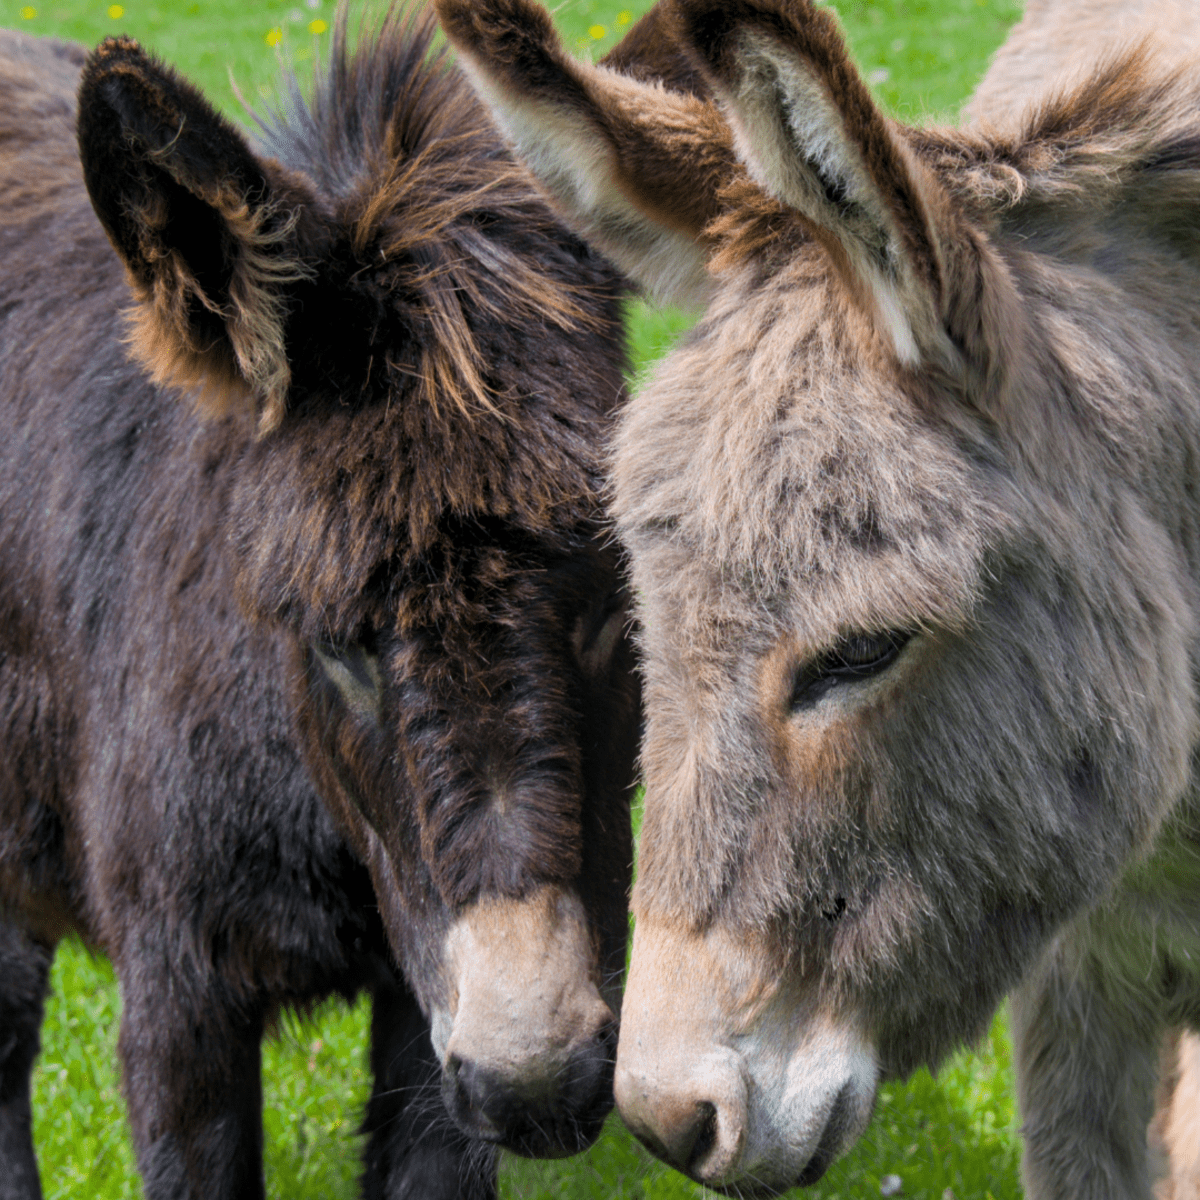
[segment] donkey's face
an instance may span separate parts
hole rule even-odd
[[[322,794],[371,872],[394,953],[430,1018],[450,1113],[468,1132],[531,1154],[573,1153],[593,1139],[610,1105],[618,985],[624,957],[630,857],[628,799],[639,716],[622,581],[599,524],[597,449],[623,388],[617,278],[557,223],[501,146],[463,81],[431,53],[432,17],[385,22],[373,52],[352,58],[342,43],[315,100],[265,132],[287,163],[261,157],[190,88],[127,41],[107,41],[88,63],[80,96],[79,141],[88,191],[135,289],[132,347],[160,384],[195,388],[211,422],[194,435],[211,453],[243,609],[289,635],[291,696],[308,762]]]
[[[1045,713],[1027,707],[1024,653],[1014,661],[1010,641],[1045,632],[1036,601],[996,585],[997,564],[1030,540],[1016,518],[1001,515],[1006,483],[997,465],[974,459],[969,424],[929,419],[939,397],[919,394],[853,326],[841,297],[815,277],[812,248],[764,284],[749,270],[711,305],[698,336],[662,366],[623,424],[615,458],[618,504],[641,610],[647,722],[643,754],[646,800],[635,905],[635,955],[619,1059],[618,1096],[626,1119],[654,1150],[709,1184],[782,1187],[814,1181],[867,1123],[880,1073],[904,1074],[978,1033],[1042,935],[1041,921],[1023,919],[1058,870],[1060,849],[1043,843],[1034,860],[1010,840],[1026,803],[1037,812],[1052,784],[1035,758],[1048,739]],[[1007,760],[1006,818],[998,820],[987,763]],[[697,382],[720,376],[727,388],[719,400]]]
[[[499,577],[480,577],[465,566],[455,585],[478,599],[480,609],[460,625],[437,624],[426,611],[416,627],[370,632],[350,641],[317,640],[298,647],[300,718],[323,791],[362,850],[407,974],[429,1007],[434,1045],[443,1063],[442,1094],[451,1113],[468,1132],[529,1154],[573,1153],[591,1143],[608,1111],[627,930],[628,796],[637,737],[638,691],[625,629],[629,615],[612,552],[582,534],[569,551],[531,547],[500,565],[500,547],[489,543],[484,556]]]
[[[1097,324],[1103,288],[1003,245],[999,211],[1030,187],[1021,233],[1025,246],[1072,237],[1048,206],[1087,185],[1089,159],[1031,184],[1027,176],[1101,128],[1130,94],[1128,77],[1097,81],[1091,97],[1045,114],[1046,140],[1028,147],[898,128],[877,111],[844,52],[830,16],[804,3],[679,2],[674,27],[723,104],[721,110],[568,59],[539,10],[519,0],[439,4],[444,25],[509,134],[562,206],[597,244],[666,295],[708,295],[708,311],[687,342],[663,362],[622,419],[613,460],[616,507],[640,602],[646,697],[645,814],[634,908],[637,921],[615,1084],[627,1123],[654,1151],[703,1182],[745,1194],[813,1182],[866,1125],[879,1077],[907,1073],[976,1035],[1055,930],[1103,892],[1150,837],[1185,780],[1193,727],[1183,566],[1129,482],[1135,438],[1113,437],[1131,395],[1152,412],[1171,386],[1125,369],[1117,343],[1155,328]]]

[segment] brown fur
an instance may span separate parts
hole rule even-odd
[[[262,1196],[260,1038],[280,1008],[368,990],[374,1003],[363,1195],[480,1200],[496,1195],[496,1143],[534,1154],[575,1152],[596,1136],[608,1110],[631,859],[628,806],[639,717],[624,585],[602,510],[601,446],[623,397],[622,280],[554,217],[441,50],[431,14],[395,8],[352,49],[344,16],[311,98],[294,89],[253,146],[188,84],[125,38],[108,41],[86,61],[78,48],[0,35],[0,724],[0,1195],[38,1197],[28,1087],[55,943],[73,931],[111,957],[122,986],[122,1085],[147,1198]],[[477,951],[466,964],[453,951],[470,935]],[[504,1011],[510,1023],[456,1016]]]
[[[744,1192],[813,1182],[863,1127],[878,1077],[906,1073],[976,1036],[1011,991],[1030,1197],[1150,1197],[1146,1139],[1163,1028],[1200,1022],[1200,879],[1195,837],[1200,518],[1193,495],[1200,452],[1200,254],[1194,218],[1200,198],[1200,89],[1150,47],[1125,55],[1006,123],[958,131],[905,129],[875,111],[826,15],[800,0],[679,0],[679,28],[717,98],[745,172],[677,173],[681,204],[705,187],[718,214],[703,233],[713,297],[694,334],[659,366],[621,421],[613,459],[614,500],[643,615],[646,806],[634,907],[638,919],[618,1057],[617,1094],[625,1118],[651,1148],[707,1184]],[[610,113],[656,102],[655,90],[591,74],[588,112],[573,91],[560,120],[543,88],[532,133],[512,117],[540,86],[492,69],[492,46],[453,29],[489,102],[571,219],[587,230],[590,212],[573,197],[603,193],[625,133]],[[776,998],[748,1021],[712,977],[765,979]],[[570,148],[595,169],[586,186],[556,190],[552,164]],[[665,201],[628,186],[623,194],[649,220]],[[651,284],[669,273],[657,260],[635,277]],[[707,946],[689,978],[687,946]]]
[[[645,276],[647,264],[657,256],[671,255],[670,276],[647,281],[663,295],[695,299],[703,287],[704,228],[717,212],[716,188],[734,167],[728,133],[713,105],[691,86],[693,66],[676,69],[674,56],[651,57],[650,68],[664,67],[676,91],[657,80],[640,86],[634,82],[647,74],[630,69],[641,55],[615,50],[610,66],[580,63],[566,54],[549,19],[536,5],[517,0],[482,6],[459,0],[437,0],[438,15],[469,73],[476,70],[476,59],[486,52],[486,86],[522,99],[518,106],[494,108],[519,150],[543,164],[536,174],[554,199],[563,201],[570,220],[618,263]],[[613,158],[604,191],[577,204],[578,156],[594,145],[603,145]],[[659,32],[671,30],[672,8],[665,0],[649,14],[649,28],[630,31],[639,48],[659,47]],[[537,137],[547,124],[538,118],[539,106],[549,101],[565,119],[562,138],[542,144]],[[697,185],[683,193],[677,186],[677,171],[685,170]]]
[[[268,205],[250,203],[245,189],[257,173],[248,161],[243,171],[212,179],[190,174],[169,142],[159,153],[149,149],[147,171],[157,167],[193,192],[227,224],[236,258],[230,269],[226,305],[220,308],[181,254],[169,245],[171,213],[162,194],[146,184],[124,214],[120,244],[128,246],[140,270],[131,269],[130,280],[140,305],[133,312],[130,344],[156,382],[198,389],[210,408],[221,416],[248,391],[261,403],[260,428],[265,433],[279,426],[290,383],[290,368],[284,344],[284,295],[287,285],[312,278],[312,270],[300,259],[293,234],[300,204],[310,198],[302,184],[286,187],[284,171],[275,171],[275,201]],[[135,94],[148,90],[138,63],[140,48],[129,38],[112,38],[98,48],[90,68],[93,75],[124,82]],[[193,309],[198,307],[226,325],[228,343],[216,336],[214,328],[198,329]],[[160,96],[140,96],[159,120],[171,120],[170,103]]]
[[[709,96],[709,89],[698,63],[679,42],[676,11],[673,0],[658,0],[651,9],[639,19],[617,45],[602,60],[603,65],[619,73],[650,84],[662,84],[671,90],[701,97]]]

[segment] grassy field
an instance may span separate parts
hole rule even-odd
[[[1009,1040],[1000,1016],[982,1048],[960,1056],[935,1080],[923,1073],[904,1086],[884,1087],[873,1125],[857,1149],[808,1195],[826,1200],[877,1196],[883,1175],[900,1175],[905,1196],[936,1200],[1017,1200],[1020,1188]],[[47,1200],[84,1197],[106,1200],[141,1196],[117,1084],[114,1052],[121,1001],[110,965],[71,943],[59,951],[35,1084],[36,1136]],[[236,94],[258,103],[272,95],[279,55],[301,67],[319,57],[332,22],[333,0],[162,0],[115,5],[77,0],[39,0],[27,5],[0,0],[0,24],[94,43],[106,33],[129,32],[178,66],[236,119],[243,115]],[[364,1056],[367,1009],[329,1005],[305,1022],[286,1021],[263,1055],[269,1193],[290,1200],[341,1200],[355,1195],[357,1121],[368,1085]],[[980,77],[990,54],[1020,11],[1020,0],[842,0],[837,6],[858,61],[880,100],[908,121],[951,115]],[[585,1156],[559,1163],[504,1162],[501,1194],[511,1200],[690,1200],[702,1191],[645,1157],[614,1119],[600,1142]],[[570,0],[555,10],[564,35],[582,53],[601,55],[648,4],[641,0]],[[639,369],[655,359],[688,324],[685,314],[632,307],[630,327]]]

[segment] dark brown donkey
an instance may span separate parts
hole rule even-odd
[[[676,34],[720,100],[720,109],[569,60],[541,9],[523,0],[440,0],[444,24],[517,145],[580,228],[645,281],[708,298],[707,315],[623,415],[614,458],[615,503],[642,615],[647,716],[645,821],[615,1090],[626,1121],[654,1150],[701,1181],[747,1196],[815,1181],[868,1121],[879,1079],[903,1075],[981,1034],[1000,999],[1011,991],[1030,1197],[1149,1199],[1146,1135],[1163,1027],[1200,1022],[1200,789],[1196,675],[1200,668],[1200,93],[1195,67],[1175,74],[1146,50],[1118,59],[999,131],[910,130],[881,115],[846,54],[831,14],[801,0],[680,0]]]
[[[107,40],[85,64],[77,48],[4,34],[0,42],[0,1197],[40,1195],[30,1131],[29,1080],[54,944],[71,930],[112,956],[122,987],[121,1075],[147,1198],[262,1196],[259,1041],[279,1008],[367,990],[374,998],[364,1194],[374,1197],[485,1197],[495,1194],[495,1142],[535,1156],[574,1153],[593,1139],[610,1105],[615,1001],[625,950],[630,848],[628,801],[639,714],[617,558],[600,525],[597,449],[622,396],[621,281],[550,215],[458,73],[432,48],[433,18],[392,15],[352,55],[342,36],[308,103],[296,98],[254,149],[196,91],[127,40]]]

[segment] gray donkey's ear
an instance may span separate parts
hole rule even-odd
[[[701,304],[707,296],[709,248],[703,232],[717,210],[717,191],[737,168],[727,127],[714,106],[701,95],[704,86],[683,55],[663,42],[672,25],[665,5],[632,31],[630,46],[609,56],[623,71],[577,61],[565,52],[545,10],[531,0],[436,0],[440,19],[464,66],[518,153],[572,225],[631,278],[661,299],[683,304]],[[669,68],[668,86],[646,80],[657,62]]]
[[[850,59],[832,15],[806,0],[679,0],[678,35],[695,51],[732,127],[737,153],[759,186],[807,220],[902,361],[911,367],[930,357],[954,362],[958,358],[944,327],[947,278],[945,244],[954,224],[948,197],[910,151],[901,129],[880,112]]]

